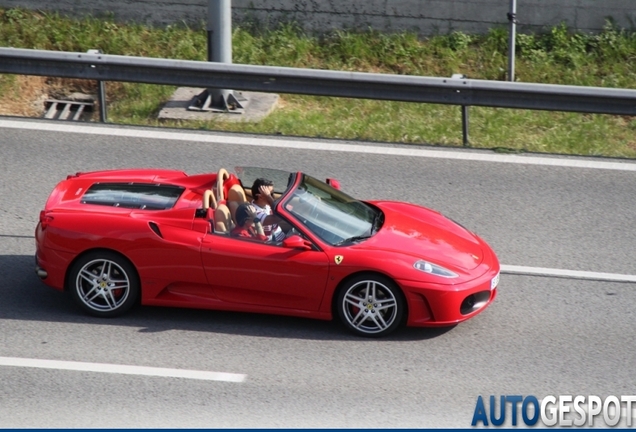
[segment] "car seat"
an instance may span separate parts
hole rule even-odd
[[[233,227],[232,220],[229,208],[223,203],[218,203],[215,197],[213,190],[205,190],[203,197],[203,209],[206,210],[206,218],[211,222],[212,230],[216,233],[228,234]]]
[[[236,210],[242,203],[248,202],[246,196],[245,192],[241,184],[234,184],[228,191],[227,201],[227,205],[229,208],[232,220],[236,224],[236,220],[235,216]]]

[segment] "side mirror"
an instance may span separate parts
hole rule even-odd
[[[284,239],[282,243],[283,247],[294,249],[312,250],[312,246],[310,242],[305,240],[298,235],[293,235]]]
[[[326,183],[332,187],[337,190],[340,190],[340,184],[338,180],[331,178],[327,178],[326,181]]]

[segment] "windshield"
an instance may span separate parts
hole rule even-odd
[[[381,216],[380,211],[369,205],[355,199],[310,176],[304,175],[302,181],[296,189],[292,191],[283,207],[293,215],[312,232],[325,242],[334,245],[346,244],[367,238],[374,234],[377,229],[377,223]]]

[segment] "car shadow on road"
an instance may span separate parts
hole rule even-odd
[[[59,292],[45,285],[34,273],[34,256],[20,255],[0,255],[0,295],[3,300],[0,304],[0,319],[82,324],[92,324],[137,327],[141,333],[158,333],[177,330],[206,332],[270,338],[282,338],[316,340],[347,340],[383,342],[402,341],[420,341],[439,337],[450,331],[455,327],[433,328],[403,328],[391,335],[382,339],[362,338],[349,333],[337,320],[325,321],[293,317],[236,312],[143,306],[137,307],[124,316],[108,319],[91,317],[83,312],[73,301],[72,297],[67,293]]]

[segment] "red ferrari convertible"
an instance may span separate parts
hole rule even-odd
[[[46,284],[58,290],[69,291],[82,309],[95,316],[108,317],[122,314],[136,304],[278,314],[329,320],[337,316],[349,330],[360,336],[377,337],[387,335],[401,326],[450,326],[469,319],[482,311],[495,299],[500,267],[496,255],[481,238],[435,211],[409,203],[390,201],[359,201],[340,191],[338,182],[329,178],[325,183],[301,172],[237,167],[234,174],[222,169],[215,173],[189,176],[182,171],[151,169],[101,171],[71,175],[57,185],[49,197],[36,228],[36,273]],[[241,203],[251,201],[251,184],[258,178],[267,178],[274,184],[272,213],[284,228],[284,238],[266,242],[230,235],[236,223],[235,210]]]

